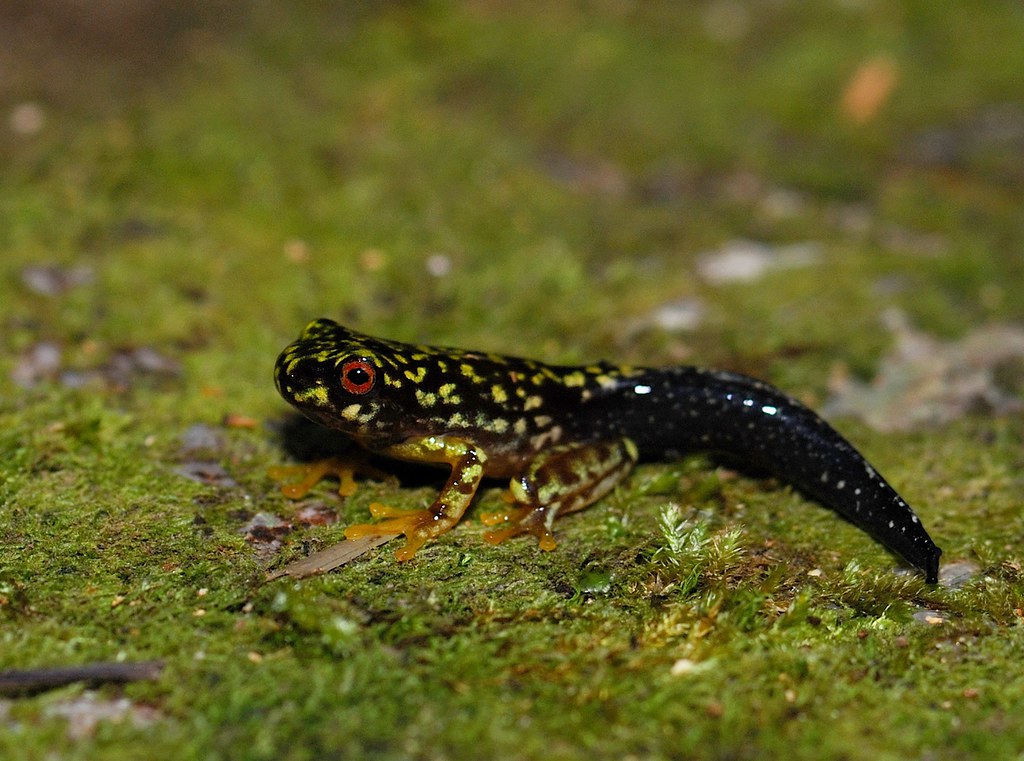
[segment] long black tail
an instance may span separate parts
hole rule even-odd
[[[929,584],[937,582],[940,552],[909,505],[844,437],[806,406],[766,383],[739,374],[688,367],[650,369],[621,382],[614,390],[596,394],[587,410],[598,425],[633,438],[644,455],[661,456],[667,451],[718,451],[762,467],[841,515],[924,573]]]

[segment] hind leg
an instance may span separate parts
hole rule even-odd
[[[497,544],[517,535],[528,533],[536,537],[540,548],[546,551],[554,550],[556,544],[552,532],[553,521],[559,516],[583,509],[607,494],[631,470],[637,459],[637,448],[629,439],[581,445],[570,444],[554,447],[538,456],[525,473],[510,482],[510,508],[481,515],[481,521],[490,527],[507,522],[507,527],[486,532],[483,537],[488,543]]]

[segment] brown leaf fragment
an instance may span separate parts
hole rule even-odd
[[[247,524],[242,528],[245,538],[252,546],[260,562],[267,563],[280,549],[282,545],[282,538],[292,530],[292,524],[276,515],[264,512],[259,512],[251,518]]]
[[[270,513],[260,512],[254,515],[251,519],[242,529],[247,540],[253,542],[263,542],[275,540],[291,531],[291,524],[285,520]]]
[[[189,461],[174,468],[173,472],[188,479],[213,486],[228,487],[234,487],[238,485],[229,475],[219,463],[208,461]]]
[[[222,420],[224,427],[233,428],[256,429],[259,423],[255,418],[238,413],[227,413]]]
[[[849,120],[856,124],[863,124],[874,118],[890,97],[898,81],[899,73],[896,61],[888,55],[878,55],[863,62],[849,80],[843,92],[840,104],[841,113]]]
[[[330,525],[338,521],[338,517],[337,512],[322,502],[316,502],[316,503],[305,505],[298,509],[294,515],[295,521],[302,526],[317,526]]]
[[[348,539],[288,564],[282,568],[268,573],[266,580],[269,581],[287,576],[298,579],[327,572],[350,562],[374,548],[383,545],[395,536],[384,536],[363,537],[358,539]]]

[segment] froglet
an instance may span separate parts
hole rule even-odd
[[[685,366],[659,368],[633,367],[600,362],[584,366],[557,366],[510,356],[397,342],[364,335],[324,318],[311,322],[276,361],[275,384],[284,398],[313,421],[344,433],[371,454],[449,467],[451,472],[434,503],[427,509],[401,511],[375,503],[370,510],[381,522],[348,527],[347,538],[404,534],[407,540],[395,557],[408,561],[422,545],[448,531],[461,519],[484,478],[510,478],[510,508],[481,516],[485,525],[505,525],[484,535],[493,544],[522,533],[534,534],[543,550],[554,549],[553,522],[559,516],[585,508],[612,490],[640,458],[661,458],[678,452],[701,451],[722,452],[764,469],[841,515],[936,582],[941,552],[907,503],[849,442],[809,408],[767,383],[736,373]],[[342,493],[354,491],[350,472],[344,472]]]

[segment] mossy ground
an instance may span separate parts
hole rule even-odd
[[[386,548],[327,577],[270,583],[242,528],[254,513],[294,514],[264,473],[285,458],[280,430],[287,413],[269,378],[275,355],[310,318],[329,315],[373,333],[574,361],[602,356],[652,364],[684,360],[756,373],[817,404],[837,366],[869,378],[890,341],[878,315],[899,307],[919,329],[954,339],[980,324],[1024,318],[1024,79],[1024,12],[1013,1],[972,5],[969,15],[942,3],[731,3],[463,4],[138,4],[13,4],[0,48],[0,269],[0,669],[164,658],[159,681],[100,688],[98,697],[153,709],[146,723],[107,720],[76,736],[55,710],[83,691],[78,686],[0,703],[2,758],[739,758],[844,759],[1018,757],[1023,750],[1022,419],[975,416],[936,430],[884,436],[850,420],[838,423],[917,507],[949,561],[971,561],[977,569],[963,588],[928,588],[862,534],[772,481],[738,477],[704,459],[643,467],[612,497],[559,525],[560,549],[545,555],[525,540],[489,548],[472,520],[400,566]],[[714,286],[694,276],[698,254],[740,237],[775,245],[812,241],[818,261],[747,283]],[[339,524],[287,533],[276,565],[338,539],[374,498],[414,507],[432,496],[431,476],[405,485],[369,482],[344,505],[325,486],[315,497],[342,512]],[[874,60],[896,78],[891,94],[859,121],[840,107],[850,80]],[[205,454],[226,472],[209,484],[182,477],[183,434],[199,422],[215,434]],[[684,298],[704,304],[705,320],[691,333],[666,332],[650,314]],[[60,349],[61,365],[26,387],[11,381],[42,341]],[[50,286],[32,286],[26,267],[53,264]],[[131,353],[142,346],[167,361],[155,370]],[[661,521],[668,503],[681,505],[682,529]],[[61,281],[71,267],[86,267],[83,281]]]

